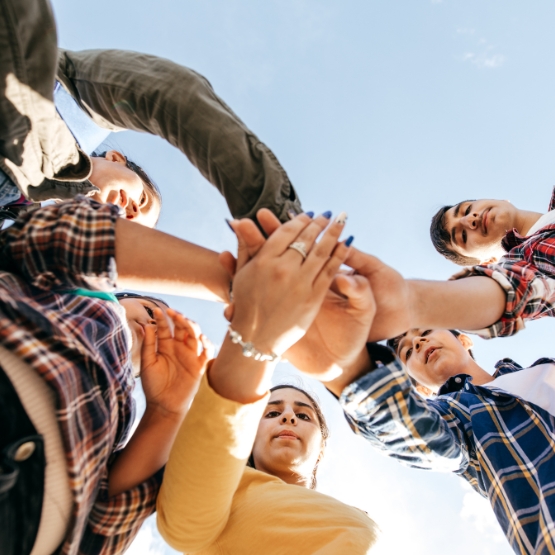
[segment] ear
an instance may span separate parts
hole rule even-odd
[[[415,389],[422,395],[427,398],[434,396],[434,391],[433,391],[427,387],[420,384],[419,384],[415,386]]]
[[[106,152],[105,159],[109,161],[116,162],[125,165],[127,162],[127,158],[121,153],[115,150],[111,150]]]
[[[470,350],[473,346],[473,342],[471,338],[468,335],[464,334],[460,334],[457,338],[466,350]]]

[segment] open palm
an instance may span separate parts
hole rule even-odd
[[[213,348],[210,342],[202,335],[199,326],[169,308],[167,312],[175,327],[173,335],[168,321],[158,307],[154,312],[156,324],[145,329],[145,338],[143,343],[141,377],[147,404],[171,413],[184,413],[195,394],[208,362],[213,356]]]

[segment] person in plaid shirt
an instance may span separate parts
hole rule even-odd
[[[498,361],[493,377],[479,366],[469,352],[469,338],[462,335],[458,337],[448,330],[412,330],[396,342],[398,357],[381,345],[371,344],[364,350],[369,353],[367,364],[351,369],[354,379],[337,380],[327,386],[337,395],[352,429],[389,457],[413,468],[455,473],[463,478],[481,495],[487,498],[515,554],[547,554],[555,551],[555,490],[552,485],[555,468],[555,410],[553,386],[555,373],[555,359],[543,358],[525,370],[509,358]],[[438,394],[425,400],[412,382],[416,379]],[[543,395],[533,390],[544,387]]]
[[[154,511],[163,465],[207,357],[201,360],[196,355],[203,341],[197,328],[175,313],[167,310],[168,320],[156,305],[143,300],[143,312],[138,315],[131,301],[125,309],[108,294],[116,285],[168,292],[228,301],[229,279],[219,265],[218,254],[118,217],[118,207],[80,197],[24,214],[0,236],[0,386],[3,427],[1,435],[0,509],[2,516],[1,536],[3,553],[57,553],[67,555],[100,555],[122,553],[133,539],[145,518]],[[28,504],[42,484],[31,487],[39,475],[33,462],[48,460],[49,444],[59,441],[64,461],[50,460],[46,470],[44,505],[70,491],[66,510],[52,526],[25,526],[31,510],[42,505],[41,492],[34,506]],[[129,444],[124,448],[133,420],[133,370],[130,353],[131,336],[135,339],[133,356],[137,362],[137,344],[142,343],[142,375],[148,408]],[[19,378],[26,373],[48,386],[45,394],[35,387],[31,393],[40,393],[21,409],[17,397]],[[31,414],[45,399],[51,397],[56,433],[41,437],[44,420],[34,421]],[[62,464],[62,482],[48,488],[48,470]],[[20,433],[27,411],[36,429]],[[194,361],[186,369],[176,361],[188,356]],[[40,521],[53,516],[43,511]],[[28,476],[36,478],[34,482],[24,483]],[[175,326],[175,340],[168,326]],[[36,536],[42,540],[33,549]],[[64,526],[56,531],[60,520]]]

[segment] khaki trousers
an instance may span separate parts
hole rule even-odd
[[[225,198],[233,218],[254,217],[258,209],[268,207],[283,221],[288,221],[288,211],[302,212],[300,203],[286,173],[270,149],[260,141],[215,93],[209,82],[195,71],[158,57],[122,50],[57,51],[55,26],[48,0],[0,0],[0,77],[7,85],[0,93],[0,167],[7,168],[24,194],[35,200],[72,197],[89,184],[81,183],[90,173],[90,160],[77,146],[71,134],[55,110],[52,98],[55,77],[100,126],[116,131],[127,129],[158,135],[183,152],[209,182],[215,186]]]

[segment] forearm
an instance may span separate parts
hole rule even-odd
[[[344,388],[372,369],[373,364],[366,345],[360,352],[351,365],[345,365],[342,369],[342,373],[336,378],[330,381],[324,382],[325,387],[339,398]]]
[[[219,262],[219,254],[215,252],[164,233],[120,218],[116,225],[116,258],[118,273],[118,285],[123,288],[137,289],[148,292],[171,294],[224,302],[229,302],[229,276]]]
[[[410,295],[410,328],[434,328],[476,330],[488,327],[499,320],[504,313],[506,301],[506,294],[497,282],[487,277],[471,277],[452,281],[436,281],[408,280]]]
[[[181,427],[171,452],[157,504],[157,523],[162,536],[173,548],[186,553],[207,549],[217,538],[225,527],[230,514],[232,501],[244,471],[267,399],[263,396],[258,403],[242,404],[222,398],[203,379],[196,397]]]
[[[144,482],[164,466],[167,462],[171,448],[185,415],[163,413],[160,409],[150,409],[148,406],[134,434],[111,467],[109,474],[109,496],[115,496]]]
[[[339,400],[347,416],[352,428],[385,454],[416,468],[449,471],[460,471],[466,469],[468,462],[464,445],[463,430],[447,423],[455,420],[449,406],[449,401],[426,401],[417,394],[411,385],[408,376],[397,359],[389,364],[376,368],[362,376],[343,390]],[[442,407],[445,416],[439,413],[438,407]]]

